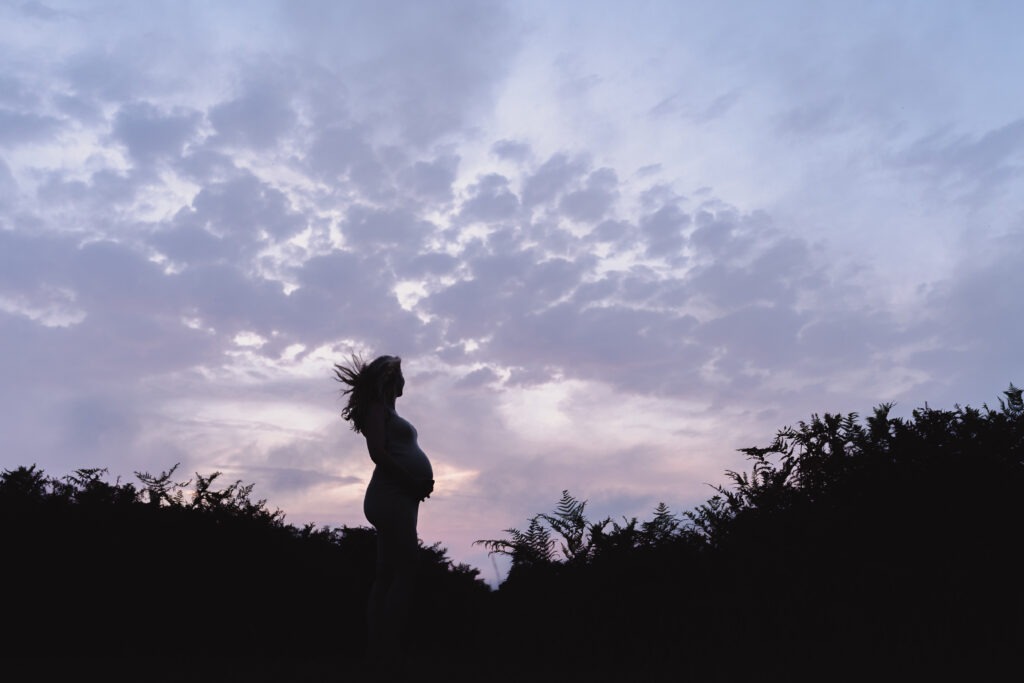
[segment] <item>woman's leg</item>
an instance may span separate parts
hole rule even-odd
[[[381,611],[386,648],[396,657],[403,651],[415,587],[418,549],[415,509],[411,513],[407,510],[403,512],[406,516],[402,525],[385,533],[385,574],[387,581],[382,600]]]
[[[385,500],[372,500],[372,518],[368,515],[377,530],[377,559],[375,580],[369,596],[367,617],[368,627],[368,655],[372,666],[394,671],[404,658],[404,643],[415,583],[418,540],[416,528],[419,503],[407,497],[395,495]]]

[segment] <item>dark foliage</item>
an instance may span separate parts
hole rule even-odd
[[[537,668],[567,676],[584,671],[611,676],[668,670],[688,680],[850,680],[951,675],[959,666],[973,677],[1014,661],[1024,642],[1024,593],[1018,556],[1024,519],[1024,400],[1012,384],[997,408],[918,409],[907,420],[890,417],[891,405],[882,405],[862,423],[856,414],[819,416],[780,431],[768,447],[743,449],[753,463],[749,472],[728,472],[730,486],[719,486],[710,500],[677,518],[662,504],[649,522],[588,522],[582,515],[585,504],[565,492],[554,514],[533,516],[526,532],[509,528],[507,538],[477,542],[513,560],[508,578],[493,598],[501,618],[500,638],[510,652],[531,652]]]
[[[421,583],[414,615],[410,680],[659,680],[728,681],[989,679],[1001,667],[1019,668],[1015,658],[1024,643],[1024,597],[1018,557],[1024,511],[1024,398],[1012,384],[997,408],[916,409],[910,419],[892,418],[887,404],[866,418],[826,414],[781,430],[769,446],[743,449],[752,464],[747,472],[730,472],[708,501],[678,516],[661,503],[650,520],[587,520],[586,503],[565,491],[553,512],[530,517],[525,530],[507,529],[505,538],[477,542],[513,560],[508,577],[498,591],[489,591],[474,568],[452,563],[441,545],[421,546]],[[178,482],[173,472],[136,473],[143,487],[105,481],[102,469],[81,469],[59,480],[31,467],[6,470],[0,476],[0,525],[4,541],[4,616],[17,627],[2,641],[4,662],[30,662],[34,680],[44,680],[57,652],[81,674],[83,663],[101,658],[106,679],[117,666],[144,667],[147,680],[360,681],[364,604],[373,575],[374,531],[366,527],[294,528],[239,481],[218,489],[218,473]]]
[[[80,469],[63,479],[51,478],[32,465],[0,473],[0,533],[3,540],[3,612],[6,623],[16,625],[1,642],[0,653],[5,661],[52,665],[55,660],[87,663],[97,658],[144,663],[151,673],[162,672],[168,680],[207,680],[204,662],[215,660],[250,662],[235,674],[251,680],[294,680],[294,668],[276,672],[267,662],[303,662],[311,681],[360,668],[365,644],[365,604],[374,573],[375,531],[367,527],[316,528],[287,525],[282,514],[251,498],[253,486],[235,482],[219,488],[219,472],[182,483],[173,480],[174,468],[157,476],[136,472],[144,487],[104,481],[105,469]],[[415,628],[454,634],[470,627],[478,596],[489,591],[475,569],[449,561],[445,547],[421,546],[421,588]]]

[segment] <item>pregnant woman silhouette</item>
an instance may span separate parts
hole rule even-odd
[[[335,378],[346,386],[341,395],[348,395],[348,402],[341,416],[351,423],[352,429],[365,437],[367,448],[375,467],[364,497],[364,515],[377,531],[376,573],[368,604],[368,663],[377,675],[384,678],[398,674],[404,663],[404,640],[415,580],[418,545],[417,525],[419,504],[427,499],[433,491],[434,483],[431,463],[419,446],[415,427],[395,412],[396,399],[403,395],[405,382],[401,369],[401,359],[396,356],[380,356],[368,364],[354,356],[348,364],[335,364]]]

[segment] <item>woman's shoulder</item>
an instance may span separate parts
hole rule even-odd
[[[374,400],[368,402],[366,406],[366,415],[368,419],[376,421],[385,421],[390,420],[391,416],[396,415],[394,408],[382,401]]]

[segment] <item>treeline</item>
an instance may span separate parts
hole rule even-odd
[[[105,481],[105,469],[80,469],[62,478],[50,477],[34,466],[23,466],[0,473],[0,554],[3,558],[3,617],[9,629],[0,642],[0,662],[38,663],[37,676],[59,662],[85,664],[98,660],[143,665],[148,680],[293,680],[295,662],[304,662],[309,676],[359,669],[365,646],[365,604],[374,573],[376,534],[371,527],[298,527],[285,523],[283,513],[252,497],[253,486],[238,481],[220,486],[220,472],[177,481],[174,468],[158,475],[136,472],[140,484]],[[434,624],[455,634],[472,626],[479,596],[490,591],[475,569],[449,560],[445,547],[421,545],[420,612],[429,606]],[[226,663],[229,669],[206,670],[214,658]],[[273,671],[275,660],[286,669]]]
[[[1024,592],[1020,560],[1024,474],[1024,399],[1012,384],[996,408],[917,409],[908,420],[890,416],[892,405],[881,405],[869,416],[825,414],[780,430],[770,445],[745,449],[751,467],[728,477],[706,502],[678,515],[660,504],[649,519],[587,519],[585,503],[566,490],[554,509],[479,544],[511,558],[511,570],[499,589],[491,592],[472,567],[453,563],[440,545],[422,547],[420,586],[409,645],[415,670],[431,680],[651,680],[667,671],[673,681],[922,679],[969,665],[973,678],[992,666],[1013,666],[1024,642]],[[230,672],[204,677],[196,662],[213,655],[227,656],[245,680],[337,680],[339,671],[357,677],[364,644],[363,609],[373,574],[375,532],[367,527],[294,528],[239,481],[219,488],[218,473],[177,481],[174,468],[158,475],[136,472],[140,485],[105,481],[103,469],[84,469],[64,478],[52,478],[33,467],[19,467],[0,474],[0,532],[3,544],[5,617],[18,628],[3,641],[4,657],[67,654],[132,658],[159,664],[150,671],[186,672],[187,680],[227,680]]]
[[[729,480],[705,503],[677,517],[661,504],[649,521],[585,518],[585,504],[566,492],[553,513],[534,515],[524,529],[508,529],[504,538],[477,541],[513,561],[508,577],[495,596],[499,640],[519,658],[569,678],[589,671],[609,674],[672,672],[674,680],[723,681],[772,680],[957,680],[955,672],[974,680],[1020,676],[1019,654],[1024,646],[1024,577],[1020,558],[1024,527],[1024,404],[1021,390],[1011,384],[996,408],[917,409],[909,420],[889,416],[893,405],[883,404],[862,422],[856,414],[826,414],[781,430],[769,446],[743,449],[752,464],[747,472],[727,472]]]

